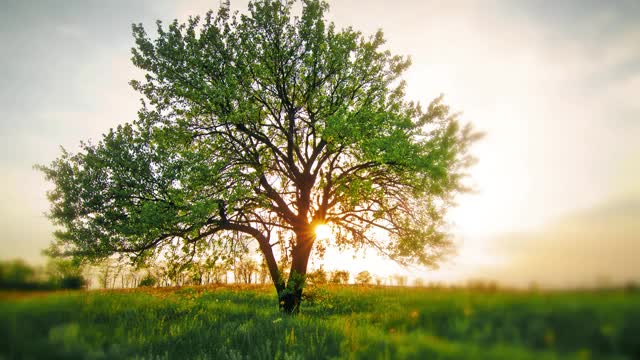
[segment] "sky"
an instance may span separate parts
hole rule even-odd
[[[470,171],[469,181],[475,191],[457,198],[458,206],[449,212],[450,230],[457,245],[457,254],[444,262],[439,270],[404,269],[369,252],[354,255],[329,251],[322,261],[315,260],[312,265],[347,269],[356,272],[367,269],[382,277],[399,272],[430,281],[459,282],[471,279],[492,279],[512,286],[587,286],[604,282],[640,281],[640,262],[633,261],[640,253],[640,100],[640,3],[634,0],[541,2],[537,1],[487,1],[331,0],[328,18],[340,27],[351,26],[368,35],[382,28],[391,52],[412,56],[413,64],[406,74],[408,97],[426,104],[442,93],[452,109],[487,135],[472,148],[479,161]],[[109,128],[135,119],[140,97],[127,83],[143,76],[131,63],[131,23],[143,23],[151,34],[156,18],[166,22],[200,14],[218,6],[219,1],[96,1],[0,0],[0,40],[4,52],[0,59],[0,181],[0,259],[22,258],[35,263],[45,261],[39,252],[49,244],[53,227],[46,217],[48,184],[32,165],[49,163],[60,155],[60,146],[75,151],[80,141],[99,138]],[[245,10],[247,1],[232,0],[232,9]]]

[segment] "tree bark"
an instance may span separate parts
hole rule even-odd
[[[280,309],[285,313],[290,314],[299,314],[308,263],[315,238],[313,231],[310,227],[296,233],[296,244],[292,251],[292,262],[291,269],[287,283],[286,288],[278,292],[279,296]]]
[[[285,283],[279,271],[277,262],[274,257],[272,249],[266,238],[259,238],[258,241],[261,251],[264,257],[272,280],[278,294],[279,295],[283,291],[285,287]]]

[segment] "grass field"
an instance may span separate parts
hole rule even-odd
[[[545,293],[415,288],[347,287],[317,288],[310,291],[313,298],[303,304],[302,314],[296,317],[284,316],[277,311],[274,291],[269,287],[231,287],[72,292],[45,294],[4,293],[0,295],[0,359],[326,359],[330,358],[367,359],[640,359],[640,292],[622,291]]]

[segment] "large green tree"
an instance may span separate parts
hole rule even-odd
[[[250,3],[246,15],[230,14],[228,2],[215,13],[164,26],[158,21],[157,36],[150,38],[141,25],[134,25],[133,63],[147,73],[144,80],[130,82],[146,98],[135,122],[111,130],[96,144],[84,143],[79,153],[64,153],[50,165],[40,167],[55,187],[50,193],[52,220],[61,227],[54,245],[60,252],[90,259],[108,257],[119,252],[140,260],[179,245],[189,255],[218,256],[232,247],[233,241],[253,239],[264,257],[284,312],[298,312],[308,263],[316,241],[315,226],[326,223],[332,227],[334,246],[371,247],[399,262],[435,266],[452,244],[443,227],[443,216],[454,194],[463,190],[464,171],[471,162],[467,149],[477,135],[459,122],[438,97],[426,109],[406,99],[401,75],[411,63],[408,58],[385,51],[382,31],[368,37],[350,28],[339,30],[325,20],[326,2],[315,0],[303,0],[301,13],[294,17],[292,1],[260,0]],[[284,248],[291,262],[286,279],[278,265],[276,249]]]

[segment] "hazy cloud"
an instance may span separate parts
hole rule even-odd
[[[479,272],[478,276],[497,280],[507,284],[525,286],[533,280],[543,286],[594,286],[605,280],[613,284],[623,284],[633,281],[640,282],[640,264],[637,260],[640,248],[640,198],[614,202],[609,202],[593,208],[572,214],[536,232],[506,234],[497,239],[494,251],[509,261],[501,265],[488,267]]]

